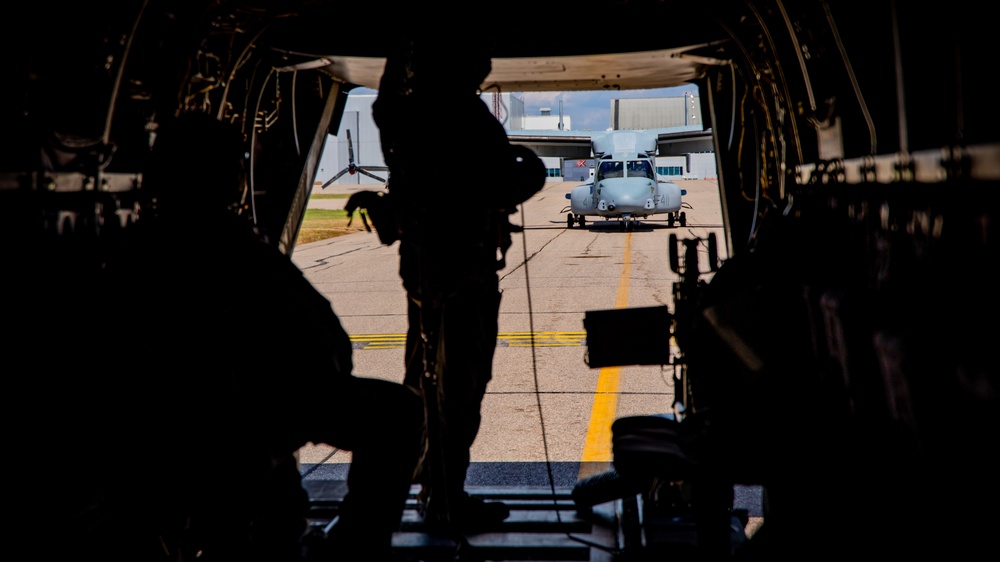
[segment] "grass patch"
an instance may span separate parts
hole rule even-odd
[[[356,210],[351,223],[348,227],[348,216],[345,210],[323,209],[316,209],[312,208],[306,210],[301,228],[297,238],[296,244],[305,244],[359,231],[364,230],[363,222]],[[338,196],[319,196],[325,198],[338,198]]]
[[[329,209],[307,208],[305,212],[304,221],[315,220],[335,220],[342,219],[346,221],[348,219],[347,212],[341,209]],[[355,210],[354,216],[358,217],[358,212]]]

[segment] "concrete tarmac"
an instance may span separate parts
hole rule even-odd
[[[610,424],[619,417],[670,412],[674,401],[674,373],[672,365],[589,368],[583,321],[588,311],[665,305],[673,312],[673,284],[680,279],[669,267],[669,235],[682,239],[718,236],[720,259],[725,259],[718,185],[713,180],[678,180],[685,194],[687,226],[668,227],[666,214],[640,221],[634,231],[620,232],[616,222],[589,216],[586,227],[566,228],[567,193],[580,182],[550,182],[514,214],[511,221],[524,227],[507,254],[507,267],[500,271],[502,296],[494,375],[482,407],[483,423],[472,451],[469,485],[515,485],[546,486],[552,468],[562,487],[611,467]],[[354,343],[355,375],[403,381],[403,344],[406,327],[406,299],[398,273],[398,245],[381,245],[376,234],[363,231],[298,246],[291,257],[313,284],[329,299]],[[342,477],[351,455],[325,446],[308,446],[300,452],[300,461],[319,477]],[[330,186],[324,193],[385,189],[381,184]],[[309,206],[340,207],[347,198],[310,201]],[[699,244],[700,271],[708,271],[707,243]],[[743,502],[756,509],[759,498],[752,494]],[[476,181],[468,181],[468,189],[477,189]]]
[[[348,197],[355,192],[367,190],[387,192],[385,185],[376,183],[368,184],[332,184],[324,189],[321,183],[317,182],[314,186],[311,195],[341,195],[344,197],[332,198],[314,198],[311,196],[307,204],[308,208],[339,210],[344,208]]]
[[[525,227],[507,254],[507,266],[500,274],[503,295],[499,320],[501,336],[495,360],[495,374],[484,404],[484,424],[473,451],[474,460],[507,462],[548,460],[606,463],[611,460],[607,434],[586,439],[592,425],[609,424],[615,417],[669,411],[673,401],[672,368],[656,366],[622,367],[598,394],[615,398],[602,405],[594,403],[601,370],[587,367],[583,320],[588,310],[665,305],[673,311],[673,283],[680,279],[668,268],[668,235],[705,237],[710,230],[721,236],[721,214],[715,181],[687,180],[678,182],[687,193],[682,200],[692,208],[686,208],[687,226],[668,228],[665,214],[641,221],[634,232],[620,232],[615,221],[602,221],[590,216],[585,227],[566,228],[566,194],[580,182],[550,182],[511,218]],[[398,273],[397,246],[380,244],[375,233],[359,232],[296,247],[292,259],[329,300],[354,341],[356,374],[402,381],[403,368],[402,339],[406,331],[406,299]],[[383,189],[379,184],[371,185],[330,187],[343,194],[363,189]],[[316,199],[308,205],[335,208],[347,199]],[[304,463],[324,457],[323,452],[303,453]],[[707,250],[703,250],[704,267],[707,271]]]

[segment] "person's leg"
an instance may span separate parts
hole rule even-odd
[[[418,297],[407,293],[407,319],[408,323],[404,351],[405,363],[404,384],[415,389],[420,389],[420,380],[424,372],[423,350],[424,346],[421,334],[420,317],[420,309]]]
[[[302,486],[297,460],[293,454],[274,456],[269,459],[269,468],[263,478],[259,489],[250,500],[253,506],[253,521],[250,532],[251,558],[243,558],[248,562],[297,562],[301,560],[301,540],[307,529],[307,517],[309,506],[309,495]]]
[[[339,401],[330,429],[319,434],[320,441],[353,452],[347,481],[348,491],[342,502],[331,538],[338,542],[338,552],[345,554],[356,547],[356,554],[370,560],[374,552],[388,554],[391,550],[392,533],[398,530],[419,453],[423,428],[423,408],[418,394],[407,386],[383,380],[352,377]]]
[[[463,487],[471,448],[478,434],[481,424],[481,407],[492,372],[498,329],[497,316],[501,294],[488,285],[464,288],[447,301],[442,311],[441,346],[438,360],[444,363],[439,383],[439,395],[448,435],[446,456],[453,485]]]
[[[407,292],[408,306],[408,325],[405,344],[405,367],[404,384],[412,389],[420,395],[423,402],[423,417],[424,431],[421,438],[419,458],[414,471],[412,482],[421,485],[418,501],[421,512],[426,506],[426,502],[430,492],[430,484],[431,476],[430,472],[427,428],[431,412],[427,411],[429,405],[424,396],[425,382],[424,378],[425,368],[424,358],[425,344],[422,336],[421,321],[421,309],[418,295]]]
[[[497,318],[500,296],[494,276],[483,283],[467,285],[449,297],[442,308],[436,359],[440,365],[436,391],[443,442],[444,483],[448,499],[447,514],[434,514],[435,519],[441,519],[467,531],[498,523],[510,514],[505,504],[497,502],[487,504],[470,497],[465,491],[465,483],[470,461],[470,450],[477,436],[481,423],[481,404],[492,375],[492,367],[498,329]]]

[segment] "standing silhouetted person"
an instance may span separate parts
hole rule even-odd
[[[491,70],[492,38],[450,32],[439,35],[429,32],[400,40],[388,57],[373,111],[389,173],[387,197],[356,198],[356,206],[368,206],[383,243],[400,242],[400,273],[409,304],[405,384],[423,391],[426,413],[426,446],[415,479],[422,485],[421,497],[425,520],[459,532],[476,531],[505,520],[510,511],[502,502],[484,502],[464,491],[471,449],[481,425],[481,404],[491,379],[501,297],[498,277],[514,226],[507,220],[520,204],[544,186],[545,167],[534,153],[510,144],[504,129],[480,97],[479,88]]]

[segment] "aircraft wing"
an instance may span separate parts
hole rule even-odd
[[[601,132],[591,131],[526,130],[513,130],[508,132],[508,138],[511,143],[525,146],[529,148],[541,157],[560,157],[570,159],[589,159],[592,154],[592,142],[593,134]]]
[[[592,157],[592,142],[596,136],[605,134],[609,131],[569,131],[547,130],[508,130],[508,138],[511,143],[526,146],[542,157],[558,157],[570,159],[587,159]],[[657,134],[658,156],[681,155],[693,152],[706,152],[714,150],[712,129],[705,129],[700,125],[646,129]]]

